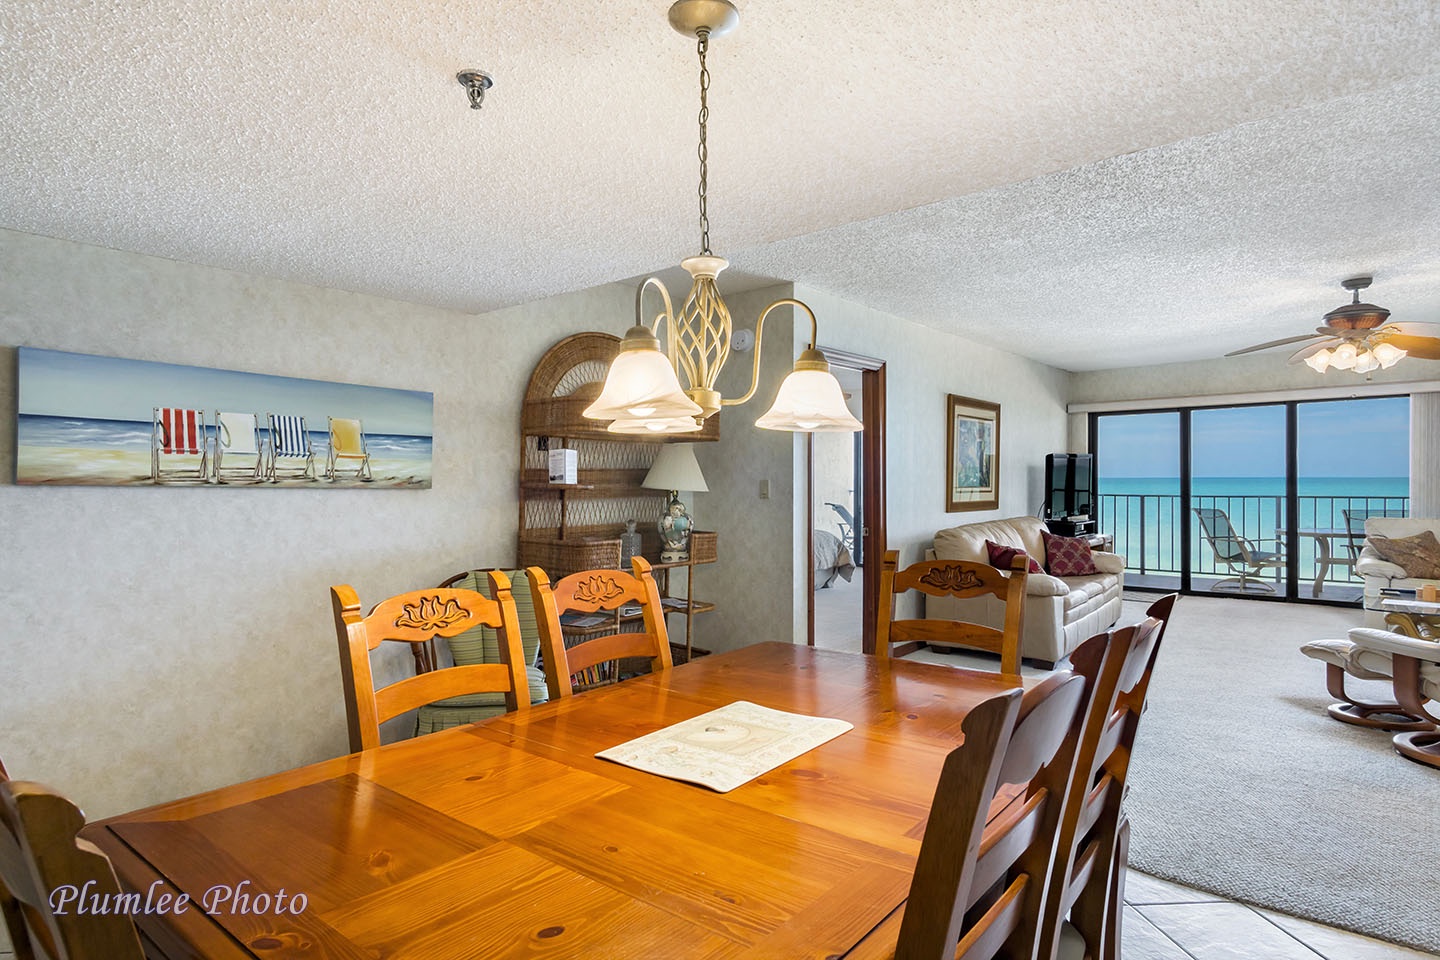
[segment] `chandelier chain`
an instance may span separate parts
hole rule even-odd
[[[708,105],[708,93],[710,78],[706,62],[709,43],[709,30],[702,28],[697,31],[697,48],[700,70],[700,105],[698,117],[699,134],[698,147],[698,155],[700,166],[700,173],[698,190],[702,253],[707,256],[711,255],[707,199],[708,151],[707,143]]]

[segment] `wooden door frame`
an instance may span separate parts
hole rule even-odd
[[[880,574],[879,558],[883,557],[886,539],[886,366],[885,360],[821,346],[831,365],[857,370],[861,373],[863,422],[861,467],[863,478],[861,501],[861,528],[854,535],[862,544],[862,650],[869,655],[874,653]],[[813,436],[807,436],[805,461],[806,527],[807,645],[814,646],[814,566],[813,543],[814,517],[814,467]]]

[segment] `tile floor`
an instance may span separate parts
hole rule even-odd
[[[1324,925],[1249,906],[1132,871],[1127,874],[1124,917],[1122,928],[1122,955],[1125,960],[1355,960],[1433,960],[1436,956]]]

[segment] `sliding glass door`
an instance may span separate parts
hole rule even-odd
[[[1286,408],[1281,405],[1268,405],[1191,410],[1190,443],[1191,490],[1187,521],[1192,524],[1192,560],[1190,588],[1197,591],[1230,591],[1260,595],[1286,595],[1286,551],[1287,527]]]
[[[1115,551],[1127,557],[1126,586],[1269,598],[1354,602],[1360,597],[1360,581],[1353,571],[1368,516],[1408,514],[1410,402],[1408,396],[1280,403],[1091,415],[1091,451],[1095,453],[1099,531],[1115,537]]]

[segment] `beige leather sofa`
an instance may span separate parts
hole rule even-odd
[[[1365,519],[1367,541],[1355,563],[1355,572],[1363,578],[1365,621],[1367,626],[1377,628],[1385,626],[1385,611],[1380,609],[1381,589],[1397,589],[1418,590],[1428,584],[1433,584],[1440,588],[1440,581],[1412,577],[1405,569],[1380,557],[1367,542],[1371,535],[1393,538],[1411,537],[1429,529],[1440,539],[1440,518],[1408,518],[1375,516]]]
[[[1032,573],[1028,577],[1021,650],[1021,657],[1050,665],[1064,658],[1084,640],[1113,626],[1120,618],[1125,558],[1112,553],[1094,552],[1095,565],[1101,572],[1092,575],[1064,578]],[[1043,521],[1027,516],[957,526],[936,532],[933,551],[936,558],[988,562],[985,540],[1023,549],[1044,566]],[[995,597],[967,599],[926,597],[926,618],[965,620],[1000,627],[1003,623],[1004,604]]]

